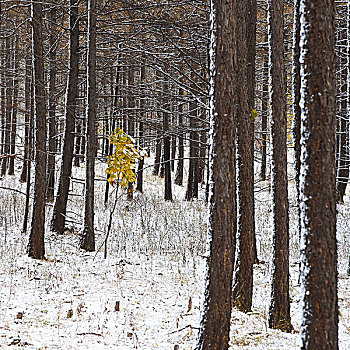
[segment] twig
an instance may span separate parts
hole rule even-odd
[[[168,335],[172,334],[185,330],[186,328],[190,328],[194,329],[199,330],[199,327],[195,327],[189,324],[189,325],[186,326],[177,330],[167,333],[170,334]]]

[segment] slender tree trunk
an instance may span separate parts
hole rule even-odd
[[[86,168],[85,191],[85,204],[84,227],[84,231],[81,244],[81,248],[87,251],[95,251],[94,218],[94,189],[95,167],[96,143],[96,59],[96,0],[89,0],[88,5],[88,50],[87,73],[87,103],[86,118],[87,122],[86,145]]]
[[[11,121],[12,99],[12,84],[11,77],[9,73],[11,66],[11,55],[10,53],[12,50],[9,37],[5,39],[6,61],[5,69],[7,74],[5,72],[6,78],[6,91],[5,89],[6,97],[6,109],[5,132],[3,152],[5,156],[2,160],[1,172],[1,176],[5,176],[8,164],[8,157],[10,150],[10,141]]]
[[[302,201],[301,205],[302,227],[301,256],[302,308],[302,321],[300,330],[301,338],[301,349],[338,349],[338,309],[337,286],[336,206],[335,173],[335,95],[336,88],[335,75],[335,14],[334,1],[326,0],[301,0],[301,30],[303,34],[301,38],[301,110],[302,118],[301,127],[302,131],[300,193]]]
[[[145,115],[145,100],[146,98],[144,86],[146,75],[146,68],[144,64],[141,65],[140,78],[141,89],[140,104],[140,109],[139,132],[139,144],[141,148],[144,147],[144,120],[143,122]],[[139,161],[138,165],[137,176],[137,183],[136,190],[142,193],[143,191],[143,173],[144,161],[144,157],[142,157]]]
[[[172,202],[172,192],[171,173],[170,150],[170,146],[169,123],[169,102],[167,97],[166,98],[163,114],[163,135],[164,133],[163,140],[164,158],[165,184],[164,199]],[[168,96],[170,95],[168,78],[165,75],[164,88],[165,96]],[[168,67],[166,65],[164,69],[166,73],[168,71]]]
[[[237,83],[235,74],[236,58],[235,36],[236,1],[213,0],[211,10],[211,43],[210,48],[211,60],[210,64],[211,76],[211,86],[210,90],[211,106],[210,116],[211,120],[210,161],[210,184],[208,238],[208,246],[210,250],[210,254],[207,258],[206,288],[204,298],[204,303],[201,316],[201,324],[195,350],[226,350],[229,346],[229,337],[231,313],[232,279],[235,252],[236,204],[235,141],[234,99],[234,90]]]
[[[285,115],[286,109],[286,98],[285,94],[286,88],[284,58],[284,41],[283,28],[284,24],[283,15],[283,0],[269,0],[269,25],[270,79],[271,83],[270,90],[271,131],[272,149],[272,179],[273,213],[273,248],[274,246],[272,269],[272,285],[271,296],[268,319],[269,327],[289,332],[293,329],[290,316],[289,279],[289,229],[288,206],[287,154],[287,120]]]
[[[78,54],[79,28],[78,5],[78,0],[70,0],[70,41],[69,64],[69,71],[66,98],[65,121],[65,125],[61,165],[58,188],[55,200],[52,220],[51,223],[51,229],[60,234],[64,233],[65,225],[65,219],[72,167],[74,144],[75,118],[77,101],[78,85]]]
[[[47,163],[46,146],[46,116],[47,112],[45,91],[44,76],[43,44],[42,29],[42,3],[32,1],[32,25],[33,55],[34,79],[35,118],[35,131],[36,135],[35,142],[35,158],[36,162],[35,169],[34,202],[33,206],[31,228],[28,247],[28,255],[33,258],[38,259],[43,259],[45,255],[44,237],[45,233],[45,200],[46,178],[46,167]]]
[[[25,113],[24,111],[25,117],[25,128],[24,147],[24,151],[23,164],[22,171],[20,179],[21,182],[26,182],[27,180],[28,168],[27,170],[29,158],[31,150],[29,147],[30,127],[29,127],[31,119],[30,120],[31,115],[30,114],[32,110],[31,107],[31,96],[32,88],[31,90],[32,70],[32,62],[31,58],[28,54],[30,50],[28,47],[27,51],[27,55],[25,61]]]
[[[134,86],[134,68],[132,65],[129,67],[128,76],[128,85],[129,89],[128,94],[128,112],[129,110],[128,117],[128,134],[132,137],[136,136],[135,135],[135,107]],[[128,201],[133,199],[133,194],[134,184],[130,182],[128,185],[127,192],[127,197]]]
[[[183,107],[184,105],[182,100],[183,98],[184,92],[182,88],[180,86],[179,90],[179,94],[180,102],[178,109],[178,122],[180,133],[178,140],[178,160],[176,174],[174,182],[181,187],[183,183],[183,179],[184,157],[184,147],[183,126]]]
[[[56,77],[57,73],[56,64],[56,53],[57,49],[56,38],[56,31],[57,27],[56,20],[56,8],[57,7],[53,6],[50,11],[50,33],[49,70],[49,141],[48,146],[49,150],[48,159],[48,178],[47,201],[53,202],[54,198],[55,174],[55,162],[56,142],[55,138],[56,134],[56,101],[57,103],[56,94]]]
[[[29,81],[29,90],[28,117],[28,134],[26,142],[27,142],[27,151],[26,166],[25,168],[27,172],[26,175],[26,195],[24,215],[22,232],[27,232],[28,221],[29,213],[30,191],[31,185],[31,167],[33,155],[33,148],[34,110],[34,91],[33,76],[31,75]],[[30,69],[31,74],[32,74],[32,70]]]
[[[17,122],[18,102],[18,98],[19,80],[17,75],[19,68],[19,57],[18,59],[19,51],[19,39],[17,35],[15,38],[15,46],[13,62],[13,93],[12,110],[11,127],[11,131],[10,138],[11,136],[10,148],[10,152],[11,156],[9,160],[9,168],[8,175],[14,175],[15,173],[14,165],[15,165],[16,142],[17,128]]]
[[[252,12],[248,2],[238,1],[236,17],[240,24],[237,28],[237,44],[238,62],[237,79],[241,82],[237,86],[237,146],[238,182],[238,244],[233,291],[233,303],[240,311],[245,312],[251,311],[253,286],[253,278],[254,246],[253,241],[255,228],[254,223],[254,173],[253,142],[254,136],[251,110],[253,105],[251,99],[254,101],[254,89],[255,75],[251,74],[253,56],[248,54],[249,32],[250,17]]]

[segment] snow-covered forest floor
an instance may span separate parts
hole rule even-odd
[[[199,200],[184,202],[185,187],[174,186],[174,202],[170,203],[163,200],[163,181],[147,173],[145,177],[145,188],[144,195],[136,193],[134,201],[127,201],[121,193],[113,219],[112,230],[108,243],[108,256],[105,260],[102,245],[107,230],[109,215],[114,199],[114,192],[110,197],[110,203],[106,208],[103,203],[105,183],[102,179],[104,164],[99,166],[95,215],[97,247],[101,249],[96,253],[88,253],[79,250],[79,232],[82,226],[83,196],[70,196],[68,217],[71,229],[60,237],[49,231],[52,206],[47,209],[46,260],[36,261],[26,257],[28,234],[21,233],[25,195],[2,188],[12,188],[25,193],[25,184],[20,184],[16,177],[7,176],[0,181],[0,348],[55,349],[160,349],[191,349],[197,332],[203,287],[203,279],[207,213],[203,189]],[[257,243],[261,264],[255,266],[253,311],[248,315],[233,310],[231,333],[231,349],[297,349],[299,344],[299,320],[298,251],[297,222],[294,185],[290,182],[291,272],[291,285],[292,317],[295,333],[287,334],[267,328],[267,313],[270,291],[270,264],[272,248],[269,196],[267,182],[257,186],[256,217]],[[346,274],[350,234],[350,201],[347,196],[345,204],[339,207],[338,224],[339,263],[340,349],[350,349],[350,279]],[[74,194],[83,195],[83,183],[73,181],[72,188]],[[83,178],[84,168],[74,168],[74,178]]]

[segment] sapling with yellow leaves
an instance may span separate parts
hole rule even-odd
[[[144,156],[144,152],[142,149],[138,149],[135,144],[135,140],[121,129],[118,127],[109,137],[110,142],[115,146],[115,150],[113,154],[108,157],[106,173],[109,174],[108,182],[113,185],[121,186],[121,188],[126,188],[129,183],[135,183],[136,179],[135,171],[136,163],[135,165],[136,160]]]

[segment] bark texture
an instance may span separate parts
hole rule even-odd
[[[303,33],[301,41],[301,55],[302,75],[301,80],[302,134],[300,190],[301,194],[302,236],[301,246],[302,322],[300,331],[302,343],[301,349],[338,349],[338,310],[337,287],[336,207],[335,168],[335,93],[336,89],[335,74],[335,36],[334,19],[335,15],[334,0],[301,0],[301,33]]]
[[[71,177],[74,143],[75,119],[78,89],[78,43],[79,39],[78,0],[70,0],[70,40],[69,63],[69,72],[66,97],[65,122],[65,127],[62,154],[62,159],[60,171],[58,189],[54,205],[53,216],[51,223],[51,229],[60,234],[64,233],[65,225],[65,221],[68,197]]]
[[[210,254],[207,258],[207,264],[206,287],[202,312],[200,329],[196,347],[197,350],[224,350],[229,348],[229,338],[231,311],[232,279],[235,250],[236,208],[236,176],[235,165],[236,151],[235,146],[236,142],[234,111],[233,105],[234,99],[236,59],[235,45],[231,45],[235,40],[235,28],[234,21],[236,14],[236,1],[213,0],[211,11],[211,93],[211,125],[210,174],[208,244]]]
[[[33,258],[38,259],[43,259],[45,255],[44,237],[45,233],[45,200],[46,178],[46,167],[47,163],[46,150],[46,115],[47,113],[45,92],[44,73],[43,46],[42,27],[42,3],[32,1],[32,15],[33,21],[32,26],[33,54],[34,80],[35,117],[35,172],[34,201],[32,215],[31,229],[30,234],[28,248],[28,255]]]
[[[271,296],[268,319],[269,327],[287,332],[290,332],[293,328],[291,324],[290,311],[289,284],[289,225],[288,210],[287,147],[286,90],[284,55],[284,40],[283,29],[284,25],[283,14],[283,0],[269,0],[269,40],[270,46],[269,50],[270,78],[271,83],[270,88],[271,137],[272,145],[272,183],[273,217],[273,242],[272,285]]]
[[[84,231],[81,244],[81,248],[87,251],[95,251],[94,218],[94,190],[95,168],[96,140],[96,77],[95,73],[96,69],[96,0],[89,0],[88,5],[88,48],[87,71],[87,101],[86,118],[87,122],[86,145],[86,167],[85,190],[85,200]]]

